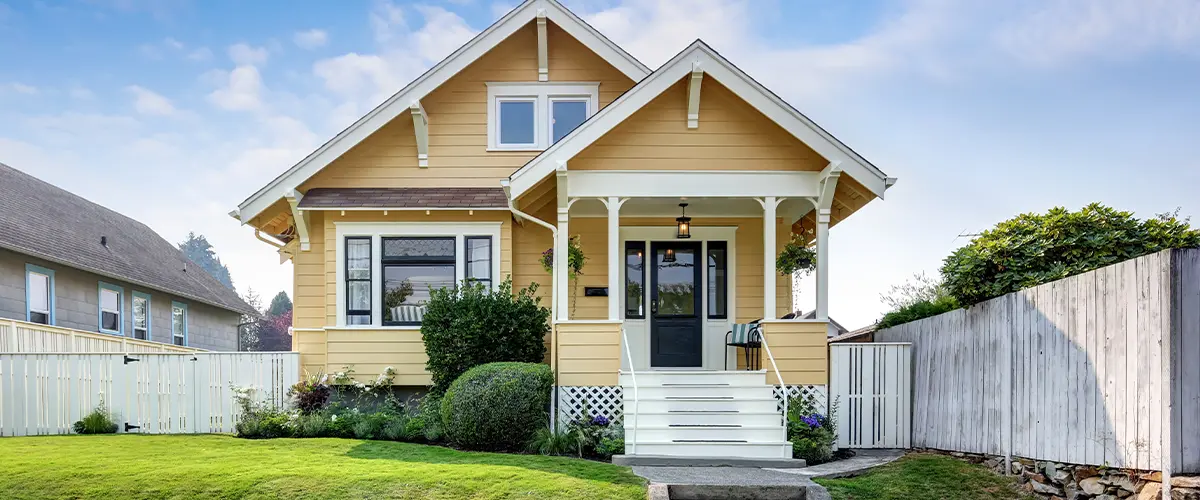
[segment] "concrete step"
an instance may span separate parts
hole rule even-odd
[[[792,451],[791,443],[784,441],[750,442],[706,440],[694,441],[673,440],[669,441],[637,441],[631,451],[636,454],[689,457],[717,457],[760,458],[790,458]],[[627,444],[627,453],[631,449]]]
[[[749,412],[729,411],[723,412],[701,411],[665,411],[649,412],[644,410],[638,413],[626,413],[623,420],[627,429],[634,426],[640,427],[679,425],[729,425],[733,424],[747,426],[782,426],[782,415],[777,412]]]
[[[612,459],[612,464],[627,466],[662,467],[734,467],[779,469],[788,468],[804,468],[807,464],[803,459],[785,458],[743,458],[723,456],[673,456],[640,454],[634,455],[615,455]]]
[[[639,412],[699,411],[729,411],[752,412],[767,412],[776,411],[778,402],[773,397],[761,398],[752,398],[731,396],[715,397],[667,396],[662,398],[648,399],[642,396],[636,404],[631,398],[624,398],[624,414]]]
[[[636,429],[626,429],[626,440],[641,442],[684,440],[703,440],[707,439],[723,441],[734,440],[750,442],[764,442],[777,441],[786,437],[782,425],[768,426],[743,426],[737,425],[715,426],[677,426],[642,426]]]
[[[639,389],[643,387],[660,386],[718,385],[731,386],[766,386],[766,370],[756,371],[636,371],[637,384]],[[623,386],[633,386],[633,378],[629,372],[623,371],[619,374],[619,383]]]
[[[669,386],[655,385],[649,386],[643,385],[639,377],[639,385],[637,389],[638,398],[643,400],[663,398],[667,396],[680,397],[725,397],[768,398],[773,397],[774,388],[768,385],[746,386],[742,385],[706,384],[674,385]],[[622,393],[626,399],[633,399],[634,390],[632,386],[622,386]]]

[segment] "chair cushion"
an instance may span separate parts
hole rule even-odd
[[[738,324],[734,323],[732,327],[730,338],[728,345],[735,346],[743,346],[760,342],[758,328],[758,324]]]

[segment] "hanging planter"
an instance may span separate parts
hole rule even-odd
[[[778,255],[776,264],[777,270],[781,275],[790,276],[797,273],[806,274],[811,273],[815,268],[817,258],[815,250],[804,240],[799,235],[793,235],[792,239]]]
[[[578,236],[569,239],[568,246],[568,273],[571,280],[575,279],[581,274],[587,259],[582,250],[578,240]],[[554,259],[554,249],[550,248],[543,252],[540,259],[540,262],[544,270],[549,274],[553,275]]]

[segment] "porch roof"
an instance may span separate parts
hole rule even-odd
[[[484,188],[437,187],[433,188],[311,188],[299,203],[299,209],[335,209],[358,208],[393,209],[450,209],[454,208],[471,209],[507,209],[507,199],[502,188]]]

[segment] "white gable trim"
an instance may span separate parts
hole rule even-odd
[[[634,81],[639,81],[651,73],[649,69],[554,0],[527,0],[460,48],[281,175],[256,192],[239,205],[239,218],[243,223],[254,217],[353,147],[408,109],[413,102],[423,98],[528,23],[537,19],[538,13],[542,11],[547,18]]]
[[[880,198],[895,181],[852,150],[718,54],[701,41],[698,40],[564,138],[525,165],[511,176],[512,197],[518,197],[556,169],[556,165],[563,164],[603,136],[677,82],[693,73],[694,67],[702,67],[705,76],[711,76],[830,162],[839,164],[842,170]]]

